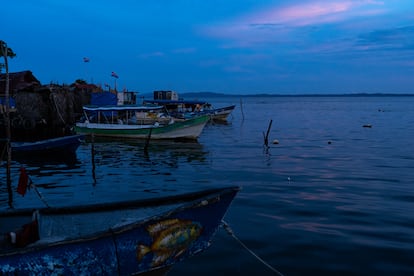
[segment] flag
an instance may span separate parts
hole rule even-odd
[[[113,73],[112,71],[111,76],[115,78],[119,78],[119,77],[114,71]]]
[[[28,185],[29,178],[24,167],[21,167],[20,170],[20,175],[17,190],[17,192],[23,196],[25,195]]]
[[[83,57],[83,61],[85,62],[89,62],[91,60],[87,57]]]

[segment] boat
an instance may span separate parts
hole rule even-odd
[[[62,275],[127,275],[165,271],[175,264],[201,252],[208,248],[225,215],[239,188],[235,187],[216,188],[177,195],[137,200],[68,207],[47,207],[35,210],[15,210],[11,209],[0,212],[0,229],[7,238],[0,242],[0,275],[47,275],[51,274]],[[22,226],[21,230],[14,229]]]
[[[152,139],[187,139],[196,140],[200,135],[202,131],[209,119],[207,115],[191,118],[187,120],[179,120],[166,115],[163,111],[163,107],[153,107],[134,105],[110,105],[106,106],[83,106],[84,116],[84,121],[76,123],[75,128],[75,132],[79,134],[119,138],[148,139],[149,137]]]
[[[54,138],[49,139],[45,139],[31,142],[22,142],[12,141],[11,144],[12,154],[32,154],[53,155],[62,153],[65,154],[69,154],[75,152],[81,143],[84,138],[84,135],[77,134],[75,135],[71,135]]]
[[[179,99],[178,94],[172,91],[166,91],[162,90],[160,91],[154,91],[153,99],[149,100],[143,100],[143,104],[147,106],[163,106],[168,112],[172,116],[176,118],[188,119],[197,116],[206,115],[210,116],[211,120],[220,122],[227,121],[228,116],[230,115],[235,108],[235,105],[231,105],[218,108],[214,108],[211,104],[205,101],[193,100],[187,100]]]
[[[144,105],[150,106],[148,105],[162,106],[166,108],[171,116],[178,118],[186,119],[191,118],[195,116],[207,115],[214,121],[226,121],[228,117],[232,112],[235,108],[235,105],[231,105],[223,107],[217,108],[213,108],[212,105],[207,102],[203,101],[179,100],[144,100]]]

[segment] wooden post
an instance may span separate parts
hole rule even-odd
[[[95,138],[94,140],[94,135],[92,132],[91,138],[92,142],[91,145],[91,150],[92,166],[92,176],[94,181],[94,185],[93,186],[97,185],[96,184],[96,180],[95,167],[95,151],[94,144]]]
[[[5,113],[6,135],[6,149],[7,155],[6,174],[6,178],[7,186],[9,197],[9,201],[8,203],[10,208],[13,208],[12,204],[13,200],[13,194],[11,184],[11,135],[10,122],[10,118],[9,111],[10,113],[9,94],[9,79],[8,56],[8,47],[5,42],[0,40],[1,53],[2,53],[4,58],[5,64],[6,73],[5,94]]]
[[[151,137],[152,131],[152,127],[151,127],[147,138],[145,143],[144,150],[145,155],[148,155],[148,148]]]
[[[244,122],[244,114],[243,109],[242,98],[240,98],[240,106],[242,115],[242,119]]]
[[[270,120],[266,135],[265,135],[263,131],[264,140],[264,144],[267,148],[268,146],[268,138],[272,124],[272,120]]]

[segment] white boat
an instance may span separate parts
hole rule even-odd
[[[162,113],[163,107],[154,107],[131,105],[119,105],[115,106],[83,106],[85,116],[85,120],[81,122],[76,123],[75,130],[77,134],[92,135],[106,137],[142,139],[175,139],[189,139],[196,140],[200,135],[202,131],[209,119],[209,116],[200,116],[185,120],[178,120],[167,116]]]
[[[172,91],[154,91],[154,98],[151,100],[144,100],[143,104],[147,106],[163,106],[168,112],[172,116],[176,118],[183,118],[188,119],[196,116],[209,115],[212,121],[225,122],[229,116],[235,108],[235,105],[231,105],[217,108],[212,106],[213,105],[205,101],[195,100],[187,100],[179,99],[178,94]]]

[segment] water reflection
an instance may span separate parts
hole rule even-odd
[[[193,141],[151,141],[145,151],[145,141],[138,141],[114,139],[95,138],[94,141],[90,141],[80,149],[80,153],[85,164],[91,164],[93,178],[96,184],[98,174],[115,174],[126,173],[130,175],[140,176],[157,175],[171,175],[171,169],[176,169],[189,163],[202,163],[206,162],[206,156],[207,152],[200,143]]]
[[[145,141],[131,141],[98,139],[93,142],[87,140],[81,145],[73,156],[21,156],[13,159],[12,166],[13,192],[15,193],[19,177],[19,166],[24,166],[27,172],[40,191],[45,194],[49,202],[56,206],[69,200],[73,205],[78,201],[107,201],[116,198],[142,197],[147,194],[175,192],[180,187],[186,187],[192,180],[192,176],[197,168],[204,167],[207,162],[208,153],[202,144],[192,141],[151,141],[146,152],[144,151]],[[31,195],[27,195],[23,198],[17,197],[19,204],[37,205],[40,201]],[[3,209],[7,203],[7,193],[1,190],[0,203]],[[5,183],[5,174],[0,174],[0,183]]]
[[[131,165],[138,165],[144,167],[158,165],[165,165],[168,167],[178,167],[180,163],[202,162],[206,162],[206,152],[201,144],[195,141],[151,141],[148,146],[147,150],[145,150],[145,141],[115,140],[95,139],[95,141],[89,142],[89,146],[93,148],[93,155],[96,166],[109,164],[117,166],[122,166],[121,163],[126,162]]]
[[[79,162],[77,158],[76,152],[69,152],[71,153],[57,154],[13,154],[11,159],[23,165],[30,166],[30,167],[35,166],[43,166],[41,165],[54,166],[64,165],[69,168],[73,168],[79,166]]]

